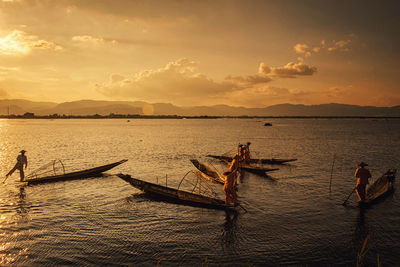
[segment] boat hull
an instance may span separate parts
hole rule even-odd
[[[223,176],[215,170],[211,169],[211,168],[195,159],[191,159],[192,164],[197,168],[202,178],[210,181],[215,183],[224,184],[225,180]]]
[[[232,206],[227,206],[224,201],[217,199],[204,196],[180,190],[156,184],[144,181],[139,179],[133,178],[129,175],[122,174],[118,174],[117,176],[130,184],[134,187],[154,197],[160,198],[170,202],[192,206],[201,207],[212,209],[220,209],[225,210],[235,208]]]
[[[271,164],[283,164],[291,162],[298,160],[296,159],[277,159],[273,158],[269,159],[258,159],[254,158],[249,160],[248,163],[252,163]],[[222,160],[231,161],[232,159],[232,157],[227,156],[211,155],[207,155],[207,157],[209,157]]]
[[[25,182],[29,185],[51,182],[61,181],[79,179],[98,176],[103,172],[107,171],[127,161],[128,160],[123,160],[109,164],[93,168],[85,170],[68,173],[61,175],[50,176],[30,179],[23,181]]]
[[[245,171],[247,171],[258,175],[265,176],[267,172],[269,172],[279,170],[278,168],[265,168],[253,166],[247,165],[240,165],[239,168]]]
[[[363,203],[359,205],[361,206],[366,206],[374,204],[378,202],[383,199],[394,191],[393,183],[395,178],[396,173],[397,169],[390,169],[385,173],[372,184],[368,187],[366,197],[366,201]]]

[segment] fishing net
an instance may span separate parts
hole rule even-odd
[[[192,193],[214,198],[217,196],[212,184],[208,181],[201,177],[201,175],[199,171],[190,171],[184,175],[180,183],[179,184],[177,189],[180,190],[186,191]]]
[[[48,163],[31,172],[31,173],[26,176],[27,179],[33,179],[45,177],[49,176],[64,175],[65,173],[65,169],[63,163],[59,160],[53,160]]]
[[[233,157],[231,156],[237,153],[237,149],[238,148],[234,147],[232,149],[222,154],[222,156],[224,156]]]

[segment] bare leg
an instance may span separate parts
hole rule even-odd
[[[225,204],[228,205],[229,205],[230,199],[230,194],[229,189],[224,186],[225,196]]]
[[[367,186],[359,184],[358,186],[357,184],[356,191],[356,192],[359,198],[359,202],[364,202],[365,200],[365,187]]]
[[[20,176],[20,180],[21,182],[24,181],[24,176],[25,178],[24,174],[23,165],[20,169],[19,167]]]
[[[236,205],[238,203],[236,191],[234,190],[231,191],[233,203]]]

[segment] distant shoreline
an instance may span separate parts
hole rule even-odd
[[[40,116],[28,114],[29,115],[0,115],[0,119],[400,119],[400,117],[376,116],[209,116],[205,115],[201,116],[192,116],[170,115],[139,115],[133,114],[121,115],[117,114],[109,115],[101,115],[97,114],[93,115],[52,115]]]

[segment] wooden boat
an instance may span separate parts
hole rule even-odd
[[[395,175],[397,170],[395,169],[390,169],[385,173],[372,184],[367,188],[366,201],[361,205],[369,205],[375,203],[394,191],[393,183],[395,178]]]
[[[253,163],[270,164],[284,164],[290,162],[296,161],[298,159],[278,159],[274,158],[268,159],[259,159],[253,158],[249,160],[249,163]],[[227,156],[211,155],[207,155],[207,157],[209,157],[222,160],[231,161],[232,159],[232,157]]]
[[[144,181],[139,179],[133,178],[129,175],[121,174],[116,175],[125,181],[129,183],[134,187],[154,197],[163,199],[164,200],[175,203],[193,206],[214,209],[231,209],[235,206],[226,205],[224,201],[218,199],[205,196],[180,190]]]
[[[264,176],[265,176],[267,171],[268,172],[279,170],[278,168],[266,168],[254,166],[249,165],[245,164],[241,164],[239,167],[239,169],[240,169],[256,174]]]
[[[109,170],[127,161],[127,159],[125,159],[120,161],[105,165],[89,169],[74,172],[66,173],[59,175],[48,176],[42,177],[35,177],[35,175],[29,175],[33,178],[30,178],[24,181],[25,182],[29,185],[43,183],[59,181],[71,180],[92,177],[97,176],[101,174],[101,173]]]
[[[225,182],[225,178],[217,171],[202,163],[195,159],[191,159],[192,164],[198,169],[201,177],[205,179],[215,183],[224,184]]]
[[[278,168],[265,168],[256,166],[252,166],[247,164],[243,164],[243,163],[239,165],[239,169],[246,171],[262,176],[266,176],[266,174],[267,172],[279,170]],[[231,163],[225,160],[221,159],[220,160],[227,164],[229,164]]]

